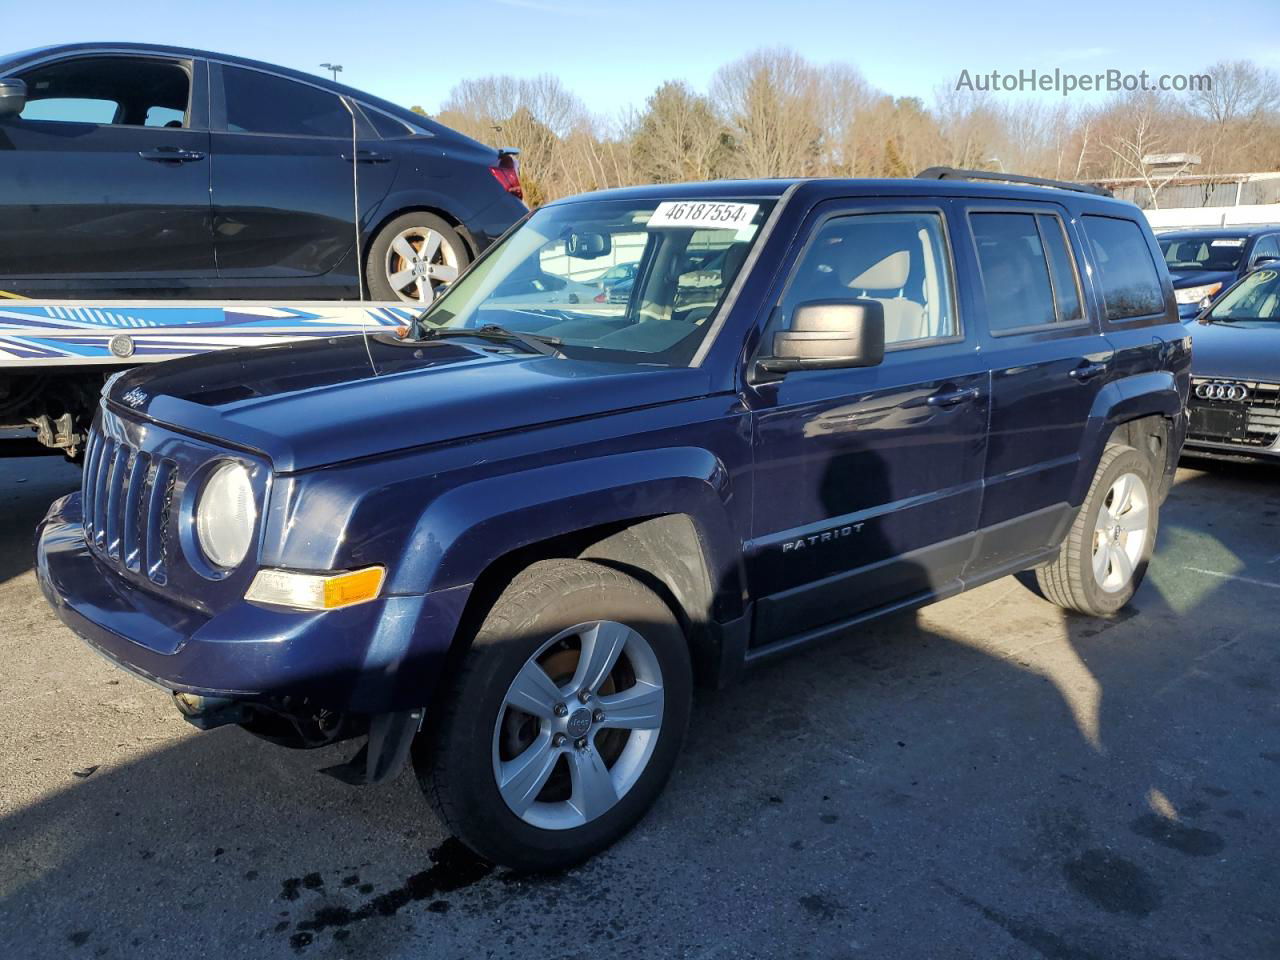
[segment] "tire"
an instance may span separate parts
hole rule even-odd
[[[1129,602],[1143,580],[1153,552],[1158,526],[1159,482],[1151,459],[1128,445],[1106,446],[1088,493],[1055,561],[1036,570],[1037,583],[1045,598],[1063,608],[1094,616],[1112,616]],[[1120,481],[1136,481],[1124,488]]]
[[[639,582],[606,566],[574,559],[536,562],[516,577],[490,609],[446,696],[435,724],[415,742],[414,763],[422,788],[450,830],[483,858],[524,872],[554,870],[580,862],[618,840],[643,816],[661,791],[674,766],[690,719],[692,674],[686,637],[665,602]],[[601,685],[584,677],[582,653],[599,651],[587,664],[608,663],[604,650],[619,650]],[[573,695],[583,686],[595,688],[586,702]],[[541,713],[520,710],[515,702]],[[521,776],[532,769],[542,776]]]
[[[470,255],[456,230],[440,217],[430,213],[418,211],[400,215],[385,225],[375,237],[369,248],[365,268],[365,277],[371,299],[419,303],[426,307],[470,262]]]

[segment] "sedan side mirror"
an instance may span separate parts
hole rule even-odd
[[[874,300],[852,299],[803,302],[795,308],[790,329],[774,334],[773,355],[759,359],[758,368],[775,373],[814,369],[831,369],[875,366],[883,361],[885,332],[882,305]]]
[[[18,116],[26,106],[27,94],[27,85],[23,80],[15,78],[1,78],[0,83],[0,117],[9,117]]]

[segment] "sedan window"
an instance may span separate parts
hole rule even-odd
[[[226,126],[229,131],[296,136],[351,137],[352,116],[338,96],[316,87],[257,71],[224,65],[222,71],[226,105]]]
[[[178,63],[156,59],[111,56],[70,59],[43,65],[18,75],[28,87],[27,104],[21,115],[22,120],[113,125],[184,127],[186,123],[191,84],[188,72]]]

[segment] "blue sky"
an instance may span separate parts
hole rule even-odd
[[[15,2],[5,4],[4,52],[69,40],[130,40],[196,46],[311,70],[325,60],[344,64],[343,81],[399,103],[436,109],[456,80],[493,73],[555,73],[595,111],[610,118],[629,105],[639,106],[662,80],[680,78],[703,90],[717,66],[760,46],[787,45],[816,62],[853,62],[872,83],[892,93],[930,98],[936,85],[954,82],[960,72],[1033,68],[1092,72],[1112,67],[1129,72],[1190,73],[1223,58],[1251,59],[1280,71],[1280,4],[1273,0],[1236,0],[1217,14],[1203,1],[1076,0],[1057,21],[1035,2],[926,3],[919,0],[883,0],[873,3],[826,0],[620,0],[498,0],[373,4],[327,0],[133,0],[125,5],[92,0],[62,0],[57,6]]]

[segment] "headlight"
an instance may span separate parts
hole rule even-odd
[[[214,565],[223,568],[234,568],[243,561],[250,547],[256,520],[256,506],[248,470],[241,464],[226,460],[212,471],[200,492],[195,509],[195,524],[198,543],[206,558]]]
[[[1210,300],[1214,296],[1222,289],[1223,284],[1219,282],[1175,290],[1175,299],[1178,304],[1195,304]],[[1208,306],[1206,302],[1201,306]]]

